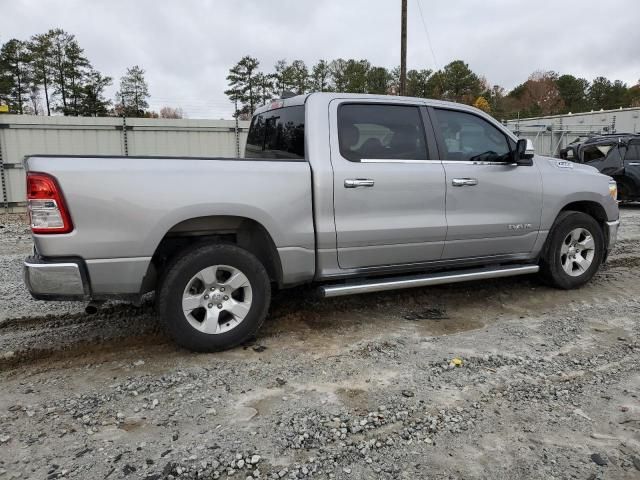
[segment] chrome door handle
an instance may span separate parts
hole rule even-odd
[[[369,187],[373,187],[374,185],[374,180],[370,179],[362,179],[358,178],[360,179],[345,179],[344,182],[344,187],[346,188]]]
[[[474,178],[454,178],[452,181],[452,185],[456,187],[473,186],[477,185],[478,184],[478,180]]]
[[[640,162],[631,162],[627,164],[629,165],[627,166],[640,166]]]

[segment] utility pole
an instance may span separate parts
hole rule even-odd
[[[240,158],[240,151],[239,128],[239,122],[238,105],[238,101],[237,96],[234,100],[235,116],[235,129],[234,127],[235,136],[236,158]]]
[[[407,37],[407,0],[401,0],[401,53],[400,74],[400,78],[399,95],[406,95],[406,75]]]

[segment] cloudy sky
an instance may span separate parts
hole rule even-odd
[[[303,59],[309,66],[322,58],[366,58],[374,64],[389,67],[399,64],[399,32],[400,0],[8,0],[0,0],[0,43],[12,38],[25,39],[54,27],[60,27],[75,35],[96,68],[116,79],[109,95],[115,92],[118,80],[128,66],[138,64],[146,70],[151,94],[151,107],[157,110],[164,105],[181,106],[190,118],[228,118],[233,110],[224,94],[228,69],[245,54],[257,57],[263,70],[270,71],[277,59]],[[600,75],[634,84],[640,77],[640,2],[633,0],[586,1],[582,0],[409,0],[408,68],[439,68],[454,59],[462,59],[491,83],[511,88],[525,80],[533,70],[550,70],[592,78]]]

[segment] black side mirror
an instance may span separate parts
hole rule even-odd
[[[531,141],[527,139],[519,139],[517,142],[515,151],[514,152],[514,162],[518,165],[525,166],[529,166],[533,165],[533,156]]]

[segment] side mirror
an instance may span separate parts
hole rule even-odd
[[[532,141],[529,139],[520,139],[517,141],[516,148],[514,154],[515,158],[514,160],[516,164],[525,166],[529,166],[533,165],[534,150]]]

